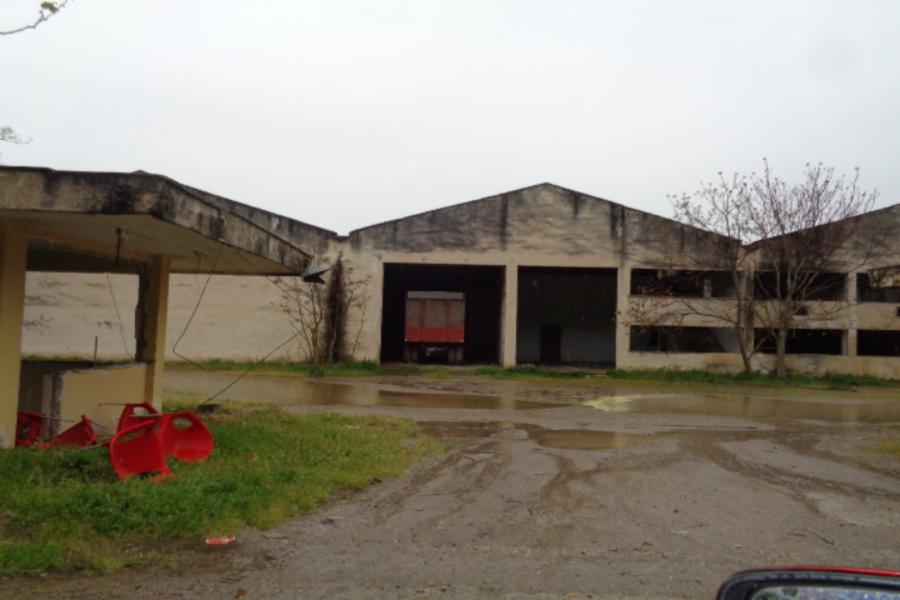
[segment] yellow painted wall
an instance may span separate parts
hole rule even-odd
[[[115,430],[123,406],[100,406],[105,403],[143,403],[146,367],[143,363],[110,367],[102,367],[69,371],[57,375],[63,379],[60,398],[60,415],[64,420],[60,425],[60,432],[80,420],[82,413],[95,422],[104,425],[105,429],[96,427],[98,437],[104,434],[111,435]],[[49,412],[49,407],[45,407],[45,412]]]

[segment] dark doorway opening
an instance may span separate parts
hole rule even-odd
[[[463,292],[465,299],[464,341],[462,345],[462,362],[469,364],[499,363],[501,308],[505,268],[490,266],[429,265],[417,265],[386,263],[384,269],[381,350],[380,354],[382,362],[396,362],[404,360],[404,335],[408,292]],[[417,357],[419,362],[427,362],[431,359],[421,352]],[[444,355],[436,359],[448,362]]]
[[[552,324],[541,324],[540,353],[540,359],[542,363],[557,363],[561,361],[561,354],[562,332],[561,324],[556,323]]]
[[[537,267],[520,267],[518,277],[517,363],[610,365],[615,363],[615,349],[617,281],[616,269]]]

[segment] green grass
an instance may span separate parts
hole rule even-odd
[[[612,369],[606,372],[608,378],[624,380],[681,383],[708,383],[727,384],[732,383],[777,386],[804,386],[837,387],[843,388],[861,386],[889,387],[900,386],[900,381],[866,376],[836,374],[818,378],[801,375],[792,375],[783,379],[765,373],[728,373],[689,369],[664,369]]]
[[[506,369],[498,367],[454,368],[443,366],[397,365],[381,365],[372,361],[337,363],[328,365],[315,365],[308,363],[274,361],[261,364],[251,372],[259,374],[278,374],[317,377],[330,376],[419,376],[434,379],[446,379],[458,376],[471,375],[505,379],[522,378],[578,379],[596,376],[596,372],[587,371],[546,369],[533,366],[519,366]],[[175,370],[201,370],[236,372],[243,372],[254,364],[249,362],[214,359],[194,364],[175,362],[167,363],[167,368]]]
[[[508,368],[492,366],[472,368],[450,368],[442,366],[396,365],[381,365],[375,362],[365,361],[324,365],[290,362],[265,362],[252,371],[257,374],[292,375],[314,377],[333,376],[417,376],[432,379],[446,379],[463,376],[477,376],[495,379],[515,379],[537,381],[542,379],[557,380],[587,380],[601,377],[600,371],[550,369],[527,365]],[[782,380],[766,373],[731,373],[692,369],[663,368],[659,369],[611,369],[604,372],[607,378],[618,380],[696,384],[701,383],[726,384],[742,384],[793,387],[805,386],[839,388],[862,387],[900,387],[900,380],[845,374],[837,374],[820,377],[792,375]],[[210,360],[199,364],[204,370],[217,371],[243,372],[253,363],[224,360]],[[197,370],[195,366],[185,363],[167,363],[167,368],[178,370]]]
[[[887,437],[882,439],[881,439],[876,447],[877,451],[887,454],[895,458],[900,459],[900,438],[896,437]]]
[[[474,370],[475,375],[499,379],[526,379],[539,378],[562,379],[581,379],[598,376],[596,372],[577,370],[556,370],[541,368],[533,366],[518,366],[510,368],[490,367],[481,367]]]
[[[350,362],[317,365],[309,363],[282,361],[267,361],[253,368],[252,372],[258,374],[294,375],[314,377],[331,376],[342,376],[346,377],[359,376],[403,375],[417,375],[425,373],[426,369],[413,365],[407,365],[386,367],[372,361]],[[180,362],[168,362],[166,368],[174,370],[199,370],[242,372],[252,367],[255,363],[244,361],[236,361],[220,359],[214,359],[193,364]]]
[[[216,451],[206,463],[192,464],[169,461],[175,476],[159,483],[134,478],[122,483],[115,477],[105,450],[17,449],[0,454],[0,574],[79,569],[105,570],[159,561],[182,543],[201,547],[204,538],[211,535],[239,534],[248,525],[266,529],[292,516],[309,510],[341,491],[356,490],[385,477],[400,474],[415,461],[440,449],[438,442],[424,434],[411,420],[368,417],[350,417],[323,413],[298,417],[263,405],[244,407],[227,406],[207,419],[216,441]]]

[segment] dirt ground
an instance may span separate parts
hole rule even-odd
[[[574,382],[557,384],[497,381],[480,378],[314,381],[252,376],[228,391],[229,397],[278,401],[288,410],[405,416],[417,420],[431,434],[456,439],[453,449],[394,480],[386,481],[268,531],[246,531],[233,546],[209,549],[199,540],[180,555],[177,569],[129,571],[105,576],[51,576],[9,579],[0,584],[8,597],[119,598],[712,598],[720,582],[739,569],[777,564],[833,564],[897,568],[900,561],[900,460],[872,450],[884,436],[900,436],[900,400],[896,391],[837,391],[706,386],[696,387]],[[225,375],[170,373],[171,388],[207,393],[231,379]]]

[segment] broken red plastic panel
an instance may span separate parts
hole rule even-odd
[[[152,404],[145,402],[143,403],[125,404],[117,426],[117,433],[141,423],[148,422],[148,417],[155,418],[150,416],[158,416],[159,412]],[[137,411],[139,410],[143,411],[143,414]]]
[[[127,480],[130,476],[157,473],[155,480],[160,480],[173,475],[167,463],[163,440],[160,434],[159,422],[155,420],[145,420],[129,428],[117,432],[112,438],[109,445],[110,460],[114,469],[121,480]]]
[[[213,451],[215,446],[213,437],[203,422],[194,413],[187,411],[161,415],[159,431],[165,453],[181,461],[192,462],[201,462],[207,459]]]
[[[233,544],[237,540],[236,536],[230,536],[212,537],[204,539],[207,545],[224,545]]]
[[[28,447],[34,445],[40,433],[44,415],[38,413],[22,412],[18,412],[17,416],[15,442],[16,446],[24,446]]]
[[[49,443],[49,446],[56,447],[62,446],[83,447],[88,447],[96,444],[96,434],[91,422],[86,416],[82,415],[81,421],[72,426],[61,433]]]

